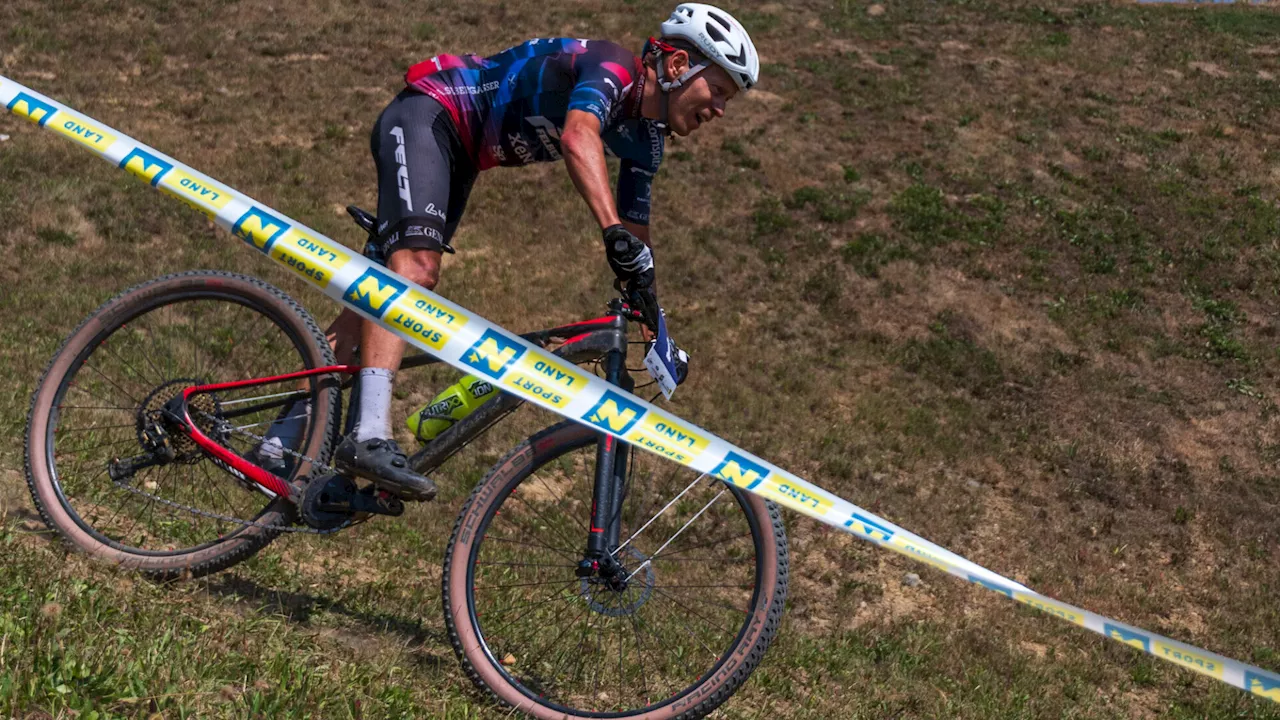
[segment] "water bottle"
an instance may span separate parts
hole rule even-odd
[[[405,422],[420,442],[425,443],[433,439],[457,422],[466,417],[495,394],[498,389],[489,381],[472,375],[468,375],[439,394],[427,404],[410,415]]]

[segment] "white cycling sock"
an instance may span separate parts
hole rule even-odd
[[[357,420],[353,433],[357,442],[363,442],[372,438],[387,439],[392,438],[390,417],[392,393],[395,371],[381,368],[362,368],[359,375],[360,399]]]

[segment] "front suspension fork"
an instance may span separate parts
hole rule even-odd
[[[577,573],[584,577],[613,569],[612,551],[618,547],[620,541],[621,513],[630,447],[613,436],[602,434],[598,440],[590,527],[585,554]],[[605,377],[611,383],[629,392],[634,388],[634,381],[626,371],[624,353],[612,350],[605,358]]]

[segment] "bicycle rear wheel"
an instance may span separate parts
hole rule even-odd
[[[597,432],[572,422],[556,425],[528,439],[491,470],[462,509],[446,552],[443,583],[446,623],[457,654],[473,680],[499,700],[537,718],[701,718],[725,701],[754,671],[775,634],[783,609],[788,583],[787,541],[778,508],[763,499],[645,452],[634,452],[621,519],[620,548],[613,552],[632,576],[622,588],[574,576],[589,530]]]
[[[100,558],[159,577],[208,574],[247,558],[269,543],[294,516],[287,498],[273,498],[215,465],[182,433],[160,434],[172,450],[173,459],[126,474],[119,473],[120,459],[153,456],[155,421],[164,405],[188,386],[273,375],[334,364],[328,342],[309,314],[281,291],[252,277],[207,271],[162,277],[131,288],[101,306],[69,336],[51,362],[33,395],[25,447],[27,481],[34,501],[47,525],[79,549]],[[289,449],[324,463],[328,460],[338,392],[331,383],[314,377],[301,389],[296,382],[274,391],[306,398],[299,414],[305,428]],[[262,432],[283,414],[281,406],[246,412],[262,402],[246,399],[269,392],[260,387],[222,394],[194,396],[190,416],[208,434],[229,424]],[[246,435],[227,436],[224,443],[243,456],[255,445]],[[287,479],[311,471],[306,462],[294,462]]]

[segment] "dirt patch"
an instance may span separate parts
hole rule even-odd
[[[978,343],[985,346],[1002,345],[1024,354],[1046,348],[1075,353],[1076,348],[1063,331],[1045,314],[1009,297],[991,282],[971,279],[955,268],[921,268],[910,262],[899,262],[886,265],[881,274],[884,279],[909,290],[888,298],[866,298],[868,329],[895,339],[927,337],[929,325],[945,310],[967,317],[972,324]]]
[[[1189,62],[1188,67],[1213,77],[1223,78],[1230,77],[1231,73],[1214,63],[1202,62]]]

